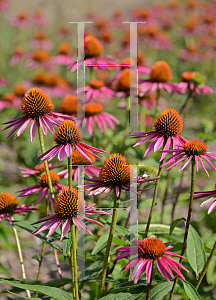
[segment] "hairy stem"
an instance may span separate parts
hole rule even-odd
[[[105,281],[106,277],[106,272],[107,274],[109,255],[110,251],[113,237],[117,220],[118,210],[120,203],[120,198],[117,198],[116,194],[115,189],[113,189],[114,199],[114,207],[111,224],[109,235],[107,243],[105,255],[104,260],[103,268],[101,278],[101,284],[100,289],[99,298],[102,298],[104,294]]]
[[[194,194],[195,184],[196,171],[195,158],[193,158],[192,161],[191,179],[191,184],[190,199],[189,203],[188,214],[187,218],[185,231],[183,244],[181,254],[181,256],[183,256],[186,248],[187,239],[189,228],[191,218],[193,201]],[[178,280],[178,276],[177,276],[174,281],[173,286],[171,291],[169,300],[171,300],[174,294],[175,288]],[[179,263],[182,263],[182,258],[180,258]]]
[[[12,226],[12,227],[14,234],[17,246],[18,252],[21,268],[22,276],[24,284],[25,282],[26,284],[26,274],[24,265],[24,261],[23,259],[21,247],[18,235],[18,233],[13,223]],[[27,295],[30,299],[31,297],[31,295],[29,290],[26,290]]]
[[[146,299],[147,300],[151,299],[150,298],[151,287],[152,279],[152,272],[151,274],[150,282],[147,286]]]
[[[163,222],[164,208],[166,203],[166,199],[168,194],[169,185],[170,181],[170,176],[171,170],[170,168],[167,172],[166,183],[166,187],[164,195],[162,200],[162,204],[161,217],[161,225]]]
[[[45,247],[46,243],[44,241],[43,244],[40,258],[38,270],[37,279],[37,285],[39,285],[40,279],[41,270],[42,264],[43,259],[45,251]]]

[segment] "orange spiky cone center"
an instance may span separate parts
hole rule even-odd
[[[82,139],[82,135],[80,130],[74,122],[69,120],[66,120],[60,125],[59,126],[55,132],[54,139],[54,140],[58,145],[62,145],[71,144],[71,145],[78,144]]]
[[[196,140],[193,140],[186,142],[184,146],[185,153],[188,155],[199,155],[197,156],[204,155],[206,153],[207,149],[207,148],[206,144],[200,141]]]
[[[7,192],[5,193],[2,192],[0,195],[0,213],[8,213],[6,212],[10,213],[11,212],[16,208],[18,204],[18,200],[11,194]]]
[[[144,250],[146,258],[153,259],[155,259],[162,256],[164,253],[166,247],[164,243],[159,239],[155,238],[147,238],[143,240],[141,245],[139,246]]]
[[[85,58],[97,57],[101,55],[103,52],[103,48],[101,44],[98,39],[90,35],[85,38]]]
[[[155,82],[166,82],[171,80],[172,76],[172,72],[170,66],[164,61],[157,61],[153,66],[150,73],[150,79]]]
[[[60,181],[60,178],[55,172],[51,171],[49,172],[52,184],[53,187],[54,185],[54,187],[58,185]],[[39,180],[39,184],[40,184],[42,188],[49,187],[48,182],[47,175],[45,171],[40,177]]]

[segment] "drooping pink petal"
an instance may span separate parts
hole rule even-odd
[[[148,261],[146,266],[146,270],[147,282],[149,284],[151,279],[152,267],[152,259],[151,259],[149,260]]]
[[[216,202],[214,202],[210,207],[208,211],[208,215],[209,214],[216,209]]]
[[[192,156],[189,157],[189,158],[185,163],[180,169],[179,171],[181,171],[188,165],[192,158]]]
[[[212,202],[216,199],[216,197],[212,197],[207,200],[203,202],[202,203],[200,206],[201,207],[205,206]]]
[[[43,117],[39,117],[39,123],[44,134],[45,136],[47,133],[47,129],[45,124],[42,118]]]
[[[72,148],[70,144],[67,144],[65,147],[65,151],[67,155],[68,159],[72,154]]]
[[[157,141],[157,137],[155,137],[151,142],[147,148],[147,149],[143,157],[145,157],[150,153],[153,151],[155,144]]]
[[[171,145],[172,141],[171,137],[168,137],[168,139],[165,145],[163,150],[169,150]],[[163,152],[159,161],[160,162],[163,160],[166,155],[166,152]]]
[[[153,138],[156,136],[156,133],[153,133],[151,134],[142,140],[136,143],[133,147],[136,147],[140,145]]]
[[[164,140],[164,136],[162,134],[162,136],[158,138],[157,142],[155,144],[154,148],[154,152],[156,152],[163,144]]]
[[[39,203],[46,193],[47,189],[47,187],[45,187],[40,194],[35,204],[36,205]]]
[[[49,228],[59,220],[59,219],[60,218],[56,217],[52,219],[38,227],[34,232],[33,230],[33,234],[37,234],[44,231],[45,230]]]
[[[157,258],[156,261],[157,267],[162,276],[169,282],[170,282],[170,280],[167,275],[159,258]]]
[[[31,142],[33,141],[35,136],[37,127],[37,123],[36,119],[33,119],[33,123],[32,121],[30,132]]]
[[[210,166],[215,172],[216,170],[216,169],[214,165],[203,155],[200,156],[210,165]]]
[[[51,236],[57,229],[61,224],[62,222],[62,220],[59,220],[53,224],[50,228],[49,233],[48,232],[47,237]]]
[[[92,163],[92,161],[82,149],[82,148],[75,144],[74,147],[75,145],[75,147],[84,157],[85,158],[91,163]]]
[[[64,223],[62,227],[62,231],[60,241],[62,240],[68,231],[70,226],[70,219],[67,219]]]
[[[58,155],[58,159],[61,161],[64,159],[65,155],[65,148],[66,146],[65,145],[61,145],[60,148]]]
[[[49,119],[45,116],[41,118],[43,119],[43,120],[46,125],[53,134],[55,133],[54,127],[53,126]]]
[[[25,122],[20,128],[17,132],[13,140],[14,140],[23,133],[23,132],[30,124],[32,120],[31,118],[30,118],[25,121]]]
[[[209,176],[209,175],[200,157],[198,157],[200,163],[202,168],[206,174],[208,178]]]

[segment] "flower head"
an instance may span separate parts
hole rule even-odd
[[[88,194],[92,194],[96,195],[103,192],[107,193],[114,189],[116,193],[117,197],[120,197],[121,189],[127,190],[132,189],[137,192],[137,191],[134,187],[130,186],[130,178],[133,178],[137,183],[141,182],[145,182],[157,180],[159,178],[152,178],[146,179],[146,177],[141,176],[134,179],[135,174],[131,171],[130,166],[126,159],[122,154],[114,153],[107,158],[104,163],[101,169],[98,177],[92,179],[86,178],[85,179],[91,182],[84,185],[87,187],[87,191],[91,193]]]
[[[176,110],[169,108],[171,109],[166,110],[159,115],[156,120],[154,124],[155,130],[148,132],[142,132],[132,135],[132,138],[138,138],[145,137],[141,141],[137,142],[133,147],[139,146],[140,145],[151,139],[153,139],[147,148],[146,153],[145,151],[144,158],[153,151],[156,152],[165,142],[164,150],[170,149],[171,144],[175,150],[178,145],[184,143],[186,140],[178,134],[182,133],[183,126],[183,122],[180,116]],[[160,162],[165,158],[166,153],[165,152],[161,155]]]
[[[151,279],[152,274],[153,262],[156,261],[157,268],[163,277],[170,283],[169,274],[173,279],[174,277],[172,270],[180,277],[184,280],[186,280],[179,270],[179,267],[189,273],[189,272],[185,267],[170,256],[178,257],[186,259],[184,257],[166,250],[173,248],[171,245],[167,247],[165,245],[160,239],[154,238],[147,238],[142,241],[137,240],[138,245],[136,246],[119,248],[116,252],[124,252],[118,256],[112,261],[116,261],[122,258],[130,257],[128,256],[133,255],[138,255],[134,258],[121,270],[121,274],[122,273],[130,269],[131,266],[136,265],[133,271],[132,276],[134,280],[135,285],[142,273],[146,270],[147,283],[149,284]]]
[[[52,205],[53,207],[53,204],[51,194],[49,188],[48,180],[46,172],[43,172],[40,176],[39,181],[39,183],[40,184],[25,188],[23,190],[17,191],[21,193],[17,196],[22,197],[27,196],[32,194],[38,191],[42,190],[35,204],[36,205],[40,202],[47,192],[48,191],[49,198]],[[56,173],[52,171],[49,171],[49,174],[51,179],[51,183],[54,188],[59,191],[60,190],[65,186],[60,185],[60,176]]]
[[[86,215],[99,214],[110,214],[105,212],[101,211],[94,210],[95,204],[86,205],[85,201],[81,195],[80,195],[76,189],[72,188],[70,189],[65,187],[60,191],[56,197],[56,199],[54,207],[55,211],[55,215],[49,216],[41,219],[33,224],[37,224],[46,221],[48,221],[42,225],[36,230],[32,233],[37,234],[49,228],[50,228],[49,232],[47,236],[48,237],[53,234],[58,227],[62,224],[62,228],[61,241],[69,229],[71,220],[79,230],[83,228],[88,234],[93,235],[89,228],[80,220],[83,219],[98,225],[105,226],[99,222],[86,217]]]
[[[44,92],[44,91],[38,88],[31,88],[26,92],[22,101],[21,110],[24,116],[20,118],[4,123],[5,124],[10,124],[3,129],[4,130],[14,126],[14,127],[8,134],[7,138],[13,134],[17,130],[18,130],[14,138],[15,139],[32,123],[30,133],[31,139],[31,143],[35,137],[37,126],[38,121],[40,125],[44,134],[47,134],[47,126],[50,131],[54,133],[54,129],[53,125],[58,125],[65,119],[70,119],[75,121],[75,118],[71,116],[63,115],[59,113],[53,112],[54,107],[51,100]]]
[[[157,91],[155,90],[161,89],[165,89],[168,93],[177,92],[182,92],[182,89],[177,85],[179,84],[173,84],[169,82],[172,78],[172,72],[170,66],[164,61],[157,61],[153,66],[150,73],[150,79],[146,80],[141,80],[140,85],[139,83],[139,88],[141,96],[147,93]]]
[[[102,134],[103,130],[107,130],[107,126],[108,124],[113,131],[115,127],[114,123],[119,124],[120,124],[119,120],[112,115],[108,113],[103,111],[103,107],[101,104],[97,103],[89,103],[85,105],[85,118],[80,118],[78,124],[82,124],[82,128],[84,132],[86,126],[90,135],[91,133],[92,135],[94,128],[94,120],[95,122]]]
[[[72,115],[77,115],[77,110],[80,111],[81,109],[81,103],[77,101],[77,97],[76,96],[71,94],[67,94],[62,101],[59,108],[60,112],[65,114]],[[78,108],[77,106],[78,104]]]
[[[94,66],[97,68],[101,67],[105,67],[109,65],[113,65],[114,64],[114,60],[112,56],[102,56],[104,50],[103,47],[98,39],[90,35],[88,35],[85,39],[85,52],[84,56],[85,60],[85,66]],[[76,70],[77,68],[77,62],[75,62],[69,67],[71,71],[72,72]],[[78,68],[83,67],[84,62],[82,60],[78,62]]]
[[[23,216],[24,212],[32,212],[37,209],[29,207],[33,204],[22,204],[22,205],[18,207],[18,200],[11,194],[7,192],[5,193],[1,192],[0,197],[0,222],[2,222],[6,215],[9,221],[11,225],[12,224],[12,220],[11,216],[15,213],[16,213]]]
[[[80,130],[74,121],[66,120],[57,128],[55,132],[54,139],[56,146],[53,147],[44,153],[35,160],[37,160],[41,158],[43,162],[48,159],[49,160],[53,159],[56,155],[58,152],[58,157],[61,162],[65,156],[65,154],[69,157],[71,156],[72,152],[72,148],[76,148],[88,161],[92,162],[85,152],[89,153],[93,156],[99,158],[101,158],[93,153],[93,151],[97,153],[105,153],[105,151],[96,148],[85,144],[81,142],[82,140],[82,134]]]
[[[166,161],[161,167],[171,163],[174,162],[170,167],[165,170],[167,170],[175,166],[185,159],[187,159],[187,160],[179,171],[183,170],[189,163],[193,158],[195,160],[196,168],[197,173],[198,171],[198,165],[199,163],[206,174],[208,178],[210,176],[209,175],[203,163],[202,158],[215,172],[216,170],[216,169],[212,163],[211,163],[207,157],[211,158],[216,161],[216,155],[212,153],[207,151],[207,146],[202,142],[198,140],[190,140],[192,141],[187,141],[186,140],[184,144],[178,146],[179,149],[169,150],[162,150],[158,152],[163,152],[165,153],[170,152],[174,152],[174,155],[167,159]]]
[[[105,86],[104,81],[100,80],[90,80],[89,84],[84,88],[82,87],[77,90],[77,93],[81,93],[85,92],[86,93],[85,97],[86,103],[90,102],[94,102],[95,100],[101,103],[103,103],[106,98],[112,98],[114,95],[114,91],[111,89]]]

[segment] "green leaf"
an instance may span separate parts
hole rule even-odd
[[[198,234],[194,228],[190,225],[188,234],[187,243],[187,257],[190,265],[197,275],[201,272],[206,262],[206,256],[203,244]]]
[[[190,299],[191,300],[202,300],[198,293],[195,289],[193,285],[190,283],[186,281],[181,280],[183,284],[184,288],[184,289],[186,293]]]
[[[173,284],[173,282],[167,282],[163,283],[153,288],[150,293],[150,300],[159,300],[163,299],[166,294],[170,291],[171,291]]]
[[[73,300],[72,296],[66,292],[60,289],[53,287],[44,286],[32,285],[17,283],[6,280],[0,278],[0,280],[13,286],[17,287],[21,289],[27,289],[35,292],[39,292],[43,294],[51,297],[57,300]]]
[[[94,248],[92,252],[91,251],[91,255],[95,255],[96,254],[103,249],[106,245],[108,240],[109,232],[104,233],[99,239],[98,239]]]
[[[135,300],[140,298],[141,295],[143,297],[140,299],[145,299],[144,297],[145,291],[143,287],[137,287],[135,288],[129,292],[121,293],[121,292],[117,294],[111,294],[101,298],[101,300]]]
[[[34,298],[31,298],[19,295],[19,294],[14,293],[9,290],[7,290],[9,293],[14,295],[18,297],[23,299],[27,299],[31,300]],[[37,298],[37,300],[44,300],[41,298]]]
[[[204,246],[205,252],[206,253],[210,254],[212,251],[213,250],[208,247]],[[215,257],[216,255],[216,251],[214,255]]]
[[[37,260],[39,263],[40,261],[39,254],[37,253],[30,258]]]
[[[66,260],[68,255],[68,253],[70,249],[72,242],[71,235],[71,231],[69,230],[66,234],[64,238],[63,239],[63,250],[64,260]]]
[[[171,224],[170,229],[169,236],[170,236],[177,225],[179,223],[182,221],[186,221],[187,220],[183,217],[178,219],[177,219]]]
[[[114,237],[112,241],[114,243],[121,246],[128,246],[128,244],[120,239]]]
[[[116,225],[115,230],[116,231],[118,232],[129,241],[132,239],[133,239],[133,237],[134,235],[127,229],[118,225]],[[111,226],[111,223],[110,222],[106,222],[107,225]]]
[[[154,234],[168,234],[170,231],[170,226],[161,224],[151,224],[149,229],[149,233]],[[138,226],[138,230],[139,234],[145,234],[146,224],[139,224]],[[176,233],[182,233],[185,231],[181,228],[176,227],[173,232]],[[130,227],[133,229],[134,224]]]
[[[14,222],[14,226],[15,225],[23,229],[32,234],[32,233],[36,228],[37,230],[37,226],[34,226],[30,224],[30,223],[26,221],[21,221],[23,222]],[[47,244],[51,247],[59,251],[63,252],[63,248],[54,242],[48,239],[40,234],[36,234],[35,236],[37,237]],[[54,238],[60,240],[60,235],[56,233],[55,233],[51,236]],[[48,233],[48,230],[47,230],[43,232],[46,233],[44,234]]]

